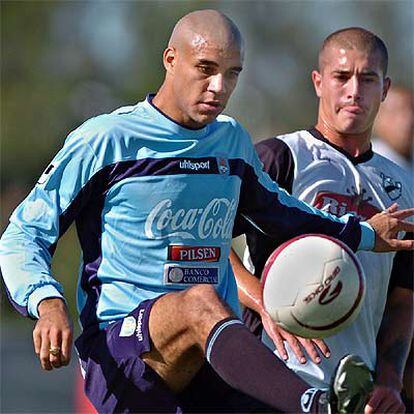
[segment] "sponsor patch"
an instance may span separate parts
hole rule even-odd
[[[133,316],[129,316],[125,318],[124,318],[119,335],[121,337],[128,337],[133,335],[135,331],[136,327],[136,321],[134,317]]]
[[[348,213],[354,214],[355,215],[363,220],[367,220],[380,211],[376,206],[372,204],[372,197],[368,195],[364,188],[359,195],[353,186],[351,189],[347,189],[348,194],[341,194],[330,192],[320,192],[317,194],[313,203],[314,207],[334,215],[340,217]]]
[[[145,235],[151,239],[163,239],[171,237],[179,237],[182,239],[199,239],[204,240],[208,238],[227,240],[231,240],[232,236],[233,224],[237,209],[237,202],[235,198],[229,199],[223,197],[221,198],[214,198],[200,208],[196,207],[185,209],[175,206],[172,199],[164,199],[160,201],[153,207],[149,213],[145,223]]]
[[[218,284],[219,280],[219,267],[203,267],[186,265],[174,264],[166,264],[164,267],[164,280],[165,284],[178,284],[182,285],[205,284]]]
[[[173,245],[168,246],[168,260],[177,261],[194,261],[215,262],[219,261],[220,257],[220,247],[206,246],[191,246]]]

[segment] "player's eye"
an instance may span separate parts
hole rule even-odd
[[[229,75],[228,73],[229,78],[232,78],[233,79],[238,77],[240,73],[240,71],[238,70],[233,70],[229,71]]]
[[[338,74],[334,76],[335,79],[339,81],[343,82],[347,80],[348,80],[348,76],[345,74]]]
[[[199,65],[198,68],[200,72],[206,75],[214,75],[215,73],[215,68],[211,66],[203,65]]]
[[[376,78],[371,76],[369,77],[364,77],[363,80],[365,83],[371,83],[375,81],[376,79]]]

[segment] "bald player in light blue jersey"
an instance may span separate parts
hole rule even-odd
[[[76,345],[85,379],[85,392],[99,412],[131,412],[258,411],[315,412],[324,409],[339,411],[351,401],[361,401],[372,383],[369,370],[355,358],[349,357],[339,368],[331,393],[313,389],[293,373],[248,331],[241,321],[235,280],[227,259],[232,237],[244,231],[240,224],[241,216],[267,234],[287,239],[303,233],[322,232],[341,239],[354,249],[412,249],[413,242],[396,240],[397,231],[411,231],[414,226],[404,221],[413,211],[395,211],[373,217],[368,224],[349,216],[340,219],[319,211],[297,200],[278,188],[263,171],[248,134],[234,119],[221,115],[235,86],[243,64],[243,43],[238,29],[230,19],[215,10],[192,12],[177,23],[163,56],[166,73],[165,81],[155,96],[149,95],[145,101],[89,120],[69,135],[62,149],[47,168],[30,194],[14,212],[0,243],[2,273],[11,301],[22,314],[38,320],[33,334],[35,349],[45,370],[57,368],[69,362],[72,339],[72,332],[61,285],[52,277],[50,266],[56,242],[75,220],[82,250],[82,260],[79,277],[78,306],[83,331]],[[340,395],[335,391],[345,384],[346,392]]]

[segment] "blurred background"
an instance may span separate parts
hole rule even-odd
[[[10,1],[1,0],[1,115],[0,119],[1,159],[1,228],[6,227],[10,213],[27,194],[51,159],[61,146],[68,132],[90,117],[143,99],[148,92],[155,92],[163,79],[161,55],[175,22],[186,13],[199,8],[215,8],[228,14],[240,28],[246,40],[246,63],[238,85],[226,113],[236,117],[251,133],[254,139],[258,140],[293,130],[313,126],[317,103],[310,80],[311,70],[316,67],[318,47],[328,34],[343,27],[362,26],[378,34],[387,44],[390,55],[389,73],[395,83],[413,87],[414,41],[414,0],[388,1],[118,1]],[[77,361],[74,357],[69,368],[50,373],[42,372],[33,352],[31,333],[34,322],[20,317],[9,305],[2,286],[1,301],[0,412],[76,412],[74,392]],[[54,257],[54,273],[64,286],[77,333],[75,293],[79,252],[75,233],[72,227],[63,238]]]

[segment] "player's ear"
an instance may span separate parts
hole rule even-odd
[[[382,96],[381,101],[382,102],[384,101],[387,95],[389,89],[391,85],[391,79],[388,77],[387,76],[384,80]]]
[[[321,96],[321,88],[322,78],[321,74],[317,70],[313,70],[311,76],[312,76],[312,80],[316,94],[320,99]]]
[[[174,70],[176,62],[177,56],[177,52],[175,48],[170,46],[169,46],[164,50],[163,57],[163,63],[165,68],[168,73],[172,73]]]

